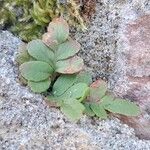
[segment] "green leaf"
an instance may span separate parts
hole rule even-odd
[[[53,86],[53,88],[52,92],[54,95],[55,96],[59,96],[63,94],[64,92],[68,90],[68,88],[69,88],[75,83],[76,79],[76,75],[74,74],[72,75],[61,75],[56,81]]]
[[[28,43],[27,48],[29,54],[36,59],[40,61],[43,61],[49,63],[52,67],[53,65],[53,63],[52,62],[54,58],[54,54],[51,49],[46,46],[41,40],[37,39],[38,40],[34,40]]]
[[[83,60],[79,57],[76,56],[65,60],[59,61],[56,63],[56,72],[64,74],[71,74],[76,73],[82,70],[84,65],[83,62]]]
[[[50,65],[44,62],[38,61],[32,61],[24,63],[19,67],[19,68],[22,76],[26,79],[32,81],[36,81],[34,82],[45,80],[53,73],[53,70]]]
[[[103,119],[107,119],[107,113],[104,108],[104,107],[99,104],[94,103],[93,102],[90,106],[93,111],[96,115],[97,116]]]
[[[102,106],[106,106],[111,104],[113,102],[114,98],[112,95],[106,95],[101,99],[100,103]]]
[[[67,41],[66,42],[59,45],[56,55],[57,60],[61,60],[66,59],[75,55],[80,49],[80,44],[78,42],[71,40]]]
[[[85,107],[84,113],[87,114],[87,115],[92,117],[96,115],[95,114],[92,109],[91,110],[90,104],[86,103],[84,103],[84,107]]]
[[[64,100],[62,105],[61,107],[61,111],[70,119],[74,121],[76,121],[80,119],[85,108],[78,100],[74,99],[68,99]]]
[[[92,84],[90,88],[90,100],[91,102],[95,102],[100,101],[100,99],[104,96],[105,96],[107,89],[107,85],[104,81],[100,80],[98,80],[93,83]]]
[[[51,106],[59,107],[63,104],[63,100],[59,97],[56,97],[52,95],[50,95],[46,97],[46,100],[48,100],[48,103],[49,101]]]
[[[51,32],[46,32],[48,33],[44,33],[42,37],[42,41],[55,52],[58,48],[59,44],[58,42],[52,34]]]
[[[59,42],[57,43],[61,43],[65,41],[66,41],[69,35],[69,27],[67,23],[64,19],[60,17],[60,18],[53,19],[51,23],[50,23],[48,27],[48,31],[51,35],[51,37],[57,41]]]
[[[36,93],[40,93],[44,92],[49,88],[51,83],[50,79],[49,79],[42,81],[38,82],[28,81],[28,85],[31,89],[32,91]]]
[[[28,52],[26,48],[26,44],[22,44],[19,48],[19,52],[17,56],[16,60],[19,64],[20,65],[24,63],[25,62],[27,62],[35,59],[31,57]]]
[[[90,74],[87,72],[80,72],[77,76],[76,83],[81,83],[79,82],[86,83],[88,85],[90,85],[92,82],[92,78],[91,74]]]
[[[71,98],[79,100],[80,102],[84,100],[87,96],[89,93],[89,86],[88,88],[87,84],[83,83],[78,83],[74,85],[67,90],[61,97],[67,98]]]
[[[117,98],[117,99],[114,100],[111,104],[112,105],[109,105],[105,106],[105,109],[111,112],[121,114],[127,116],[138,116],[140,114],[140,110],[138,106],[136,104],[129,101]]]

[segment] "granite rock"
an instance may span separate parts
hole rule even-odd
[[[120,30],[118,34],[120,37],[117,43],[116,60],[115,73],[114,71],[113,77],[110,81],[111,85],[113,83],[114,85],[115,86],[111,86],[115,94],[120,96],[131,100],[135,102],[140,106],[141,110],[144,115],[146,114],[147,118],[142,116],[136,119],[130,119],[132,120],[127,119],[125,122],[131,125],[135,128],[136,132],[136,134],[142,137],[150,139],[150,39],[150,14],[146,14],[137,17],[131,18],[125,19],[124,24],[123,23],[121,27],[120,25]],[[130,12],[130,10],[127,11]],[[124,11],[125,12],[128,10]]]
[[[134,149],[139,150],[150,150],[150,141],[146,140],[139,140],[135,135],[134,129],[129,127],[121,122],[117,119],[112,117],[105,121],[103,121],[97,118],[89,118],[84,115],[77,124],[71,122],[57,109],[49,108],[45,102],[43,96],[31,92],[28,87],[25,87],[21,85],[18,79],[18,67],[15,61],[15,59],[19,45],[21,44],[21,40],[15,37],[7,31],[0,32],[0,149],[5,150],[17,150],[21,149],[30,150],[38,149],[43,150],[59,149],[63,150],[67,149],[72,150],[98,150],[102,149],[107,150],[111,149],[114,150],[130,150]],[[130,92],[130,84],[126,86],[127,81],[133,82],[129,77],[129,73],[132,76],[136,76],[136,84],[144,75],[137,71],[137,60],[132,55],[131,59],[135,60],[134,72],[132,72],[133,66],[131,65],[127,70],[124,56],[125,50],[121,42],[124,34],[122,33],[128,25],[132,28],[132,22],[140,22],[142,16],[150,13],[150,4],[149,0],[97,0],[96,8],[96,12],[92,19],[88,29],[85,33],[77,32],[74,33],[74,37],[81,43],[82,47],[80,54],[84,59],[88,69],[92,71],[93,77],[95,79],[100,77],[104,79],[109,79],[109,88],[113,90],[116,95],[124,96],[130,98],[134,97],[134,90]],[[142,88],[143,92],[137,91],[137,93],[141,96],[147,87]],[[143,118],[149,118],[149,114],[145,114]],[[139,90],[144,85],[141,81]],[[145,74],[148,75],[148,71],[145,67]],[[143,61],[144,66],[147,61]],[[143,104],[143,108],[146,109],[146,108]],[[146,77],[146,83],[148,77]]]
[[[18,47],[22,42],[7,31],[0,32],[0,149],[5,150],[21,150],[19,149],[28,150],[49,150],[53,149],[60,150],[98,150],[102,149],[107,150],[111,149],[114,150],[120,149],[125,150],[129,150],[134,149],[139,150],[143,149],[147,150],[150,149],[150,141],[140,140],[135,136],[134,129],[130,128],[125,124],[122,124],[119,120],[115,118],[111,118],[105,121],[103,121],[97,118],[89,118],[84,115],[78,123],[71,122],[57,109],[48,107],[44,100],[44,97],[38,94],[35,94],[30,91],[29,88],[21,85],[18,79],[18,67],[15,60],[18,51]]]

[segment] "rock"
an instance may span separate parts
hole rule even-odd
[[[119,36],[120,36],[118,43],[117,42],[118,48],[117,52],[116,71],[114,76],[115,84],[113,90],[118,95],[132,100],[138,103],[144,113],[147,113],[148,118],[143,118],[143,115],[139,118],[128,121],[136,130],[136,132],[139,136],[150,139],[150,15],[144,15],[136,19],[132,19],[125,24],[124,25],[120,30]]]
[[[138,102],[144,114],[138,119],[130,119],[130,121],[126,118],[120,119],[133,126],[137,130],[136,134],[143,138],[150,138],[150,131],[149,127],[150,121],[150,103],[150,83],[149,79],[150,67],[149,59],[150,55],[149,35],[150,29],[149,25],[150,4],[149,0],[98,0],[96,6],[96,12],[87,31],[84,33],[78,33],[75,35],[76,39],[80,42],[82,46],[82,50],[80,54],[84,59],[87,66],[91,71],[92,69],[94,79],[100,77],[104,79],[108,79],[109,84],[109,88],[118,96],[124,97]]]
[[[91,20],[87,31],[83,33],[84,32],[76,32],[73,37],[74,37],[79,41],[82,46],[82,51],[81,49],[80,54],[84,59],[85,63],[90,71],[92,72],[93,78],[93,79],[98,78],[96,79],[100,78],[109,80],[109,79],[111,75],[114,71],[114,63],[116,59],[116,53],[117,47],[118,49],[117,43],[120,37],[119,33],[121,28],[120,27],[124,25],[129,19],[135,19],[147,13],[150,13],[150,4],[149,0],[97,0],[96,7],[96,11]]]
[[[129,127],[125,124],[121,123],[117,118],[109,118],[106,122],[94,117],[93,119],[83,116],[77,124],[71,122],[57,109],[51,108],[45,103],[44,98],[40,95],[32,93],[27,87],[21,85],[18,80],[18,67],[15,61],[16,54],[21,41],[8,32],[4,31],[0,33],[0,149],[15,150],[22,149],[33,150],[41,149],[39,150],[60,149],[75,149],[79,150],[83,149],[97,150],[101,149],[108,150],[110,149],[115,150],[119,149],[128,150],[134,149],[139,150],[150,150],[150,141],[143,140],[139,140],[135,135],[134,129]],[[150,8],[149,0],[126,0],[128,1],[120,0],[97,0],[96,11],[95,15],[92,20],[88,30],[84,33],[76,32],[75,37],[82,45],[82,50],[80,53],[84,59],[88,68],[93,71],[93,77],[97,78],[101,77],[110,81],[110,89],[114,89],[115,95],[126,96],[131,98],[132,94],[128,91],[128,87],[120,85],[126,85],[126,78],[129,80],[125,73],[126,71],[126,65],[123,60],[124,60],[123,54],[125,53],[121,43],[116,41],[123,35],[121,31],[126,27],[126,24],[142,16],[147,12],[149,12]],[[115,76],[109,77],[116,67]],[[114,64],[116,57],[115,53],[117,53],[117,61],[114,69]],[[124,119],[128,124],[131,120]],[[149,118],[149,115],[144,115],[145,118]]]
[[[36,149],[44,150],[59,149],[66,150],[64,149],[75,150],[91,150],[110,149],[114,150],[119,149],[124,149],[128,150],[133,149],[139,150],[143,149],[150,150],[150,142],[145,140],[140,140],[136,137],[133,129],[122,123],[116,118],[111,118],[105,121],[103,121],[97,118],[89,118],[84,115],[78,123],[71,122],[57,109],[47,107],[49,106],[44,102],[44,97],[38,94],[35,94],[30,91],[29,88],[21,85],[18,80],[18,67],[16,63],[15,59],[18,49],[18,47],[22,42],[7,31],[0,32],[0,149],[15,150],[23,149],[28,150],[38,150]]]

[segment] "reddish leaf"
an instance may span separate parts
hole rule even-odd
[[[98,79],[100,80],[97,80],[91,84],[90,89],[90,96],[88,97],[88,101],[92,102],[96,102],[100,101],[101,98],[105,95],[107,90],[107,86],[105,81]]]
[[[83,61],[80,57],[76,56],[65,60],[59,61],[56,63],[56,72],[64,74],[71,74],[76,73],[82,70],[84,65]]]
[[[52,46],[63,43],[65,41],[66,41],[69,35],[69,27],[67,23],[64,19],[60,17],[60,18],[53,19],[52,22],[51,21],[48,27],[48,32],[43,35],[43,41],[46,45],[51,46]]]

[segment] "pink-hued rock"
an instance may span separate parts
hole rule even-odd
[[[115,78],[114,89],[113,89],[116,94],[123,97],[128,98],[138,103],[141,108],[144,114],[146,113],[148,117],[147,118],[142,115],[142,116],[136,119],[127,119],[129,120],[123,119],[127,123],[128,123],[134,127],[135,127],[136,131],[138,135],[142,135],[142,137],[150,139],[150,15],[145,15],[133,21],[130,21],[122,27],[119,34],[120,38],[118,42],[118,46],[117,55]]]
[[[128,90],[127,89],[127,94],[135,100],[143,107],[150,110],[150,15],[145,15],[134,22],[128,25],[126,29],[124,43],[125,41],[128,45],[128,47],[124,48],[127,50],[126,57],[127,58],[126,61],[128,68],[126,69],[126,73],[130,86]]]

